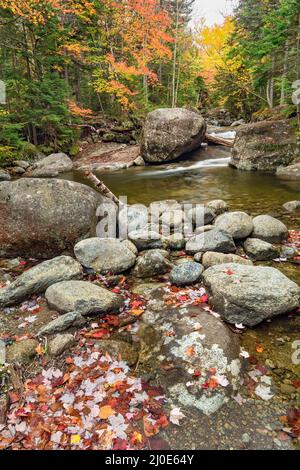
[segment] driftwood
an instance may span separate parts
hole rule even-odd
[[[92,182],[94,187],[103,195],[105,196],[114,202],[119,208],[123,207],[124,204],[114,195],[106,185],[93,174],[91,170],[88,170],[84,171],[84,174],[87,179]]]
[[[207,141],[212,143],[216,145],[221,145],[232,148],[234,144],[234,139],[227,139],[206,133],[206,135],[205,137]]]

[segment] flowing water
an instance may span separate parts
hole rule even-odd
[[[212,146],[207,149],[201,149],[191,154],[184,159],[176,162],[157,166],[135,167],[119,171],[96,173],[117,196],[127,196],[129,204],[136,203],[149,204],[154,201],[165,199],[176,199],[181,202],[203,203],[213,199],[224,199],[233,210],[245,210],[254,215],[264,213],[276,212],[286,202],[300,198],[300,186],[298,181],[281,181],[274,175],[251,172],[242,172],[228,166],[230,158],[230,150],[225,148]],[[296,220],[291,217],[292,228],[300,227],[300,217]],[[76,173],[71,177],[76,181],[85,182],[82,175]]]

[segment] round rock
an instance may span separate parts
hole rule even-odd
[[[288,238],[288,230],[286,226],[279,220],[275,218],[268,215],[261,215],[254,218],[253,221],[254,229],[251,236],[265,241],[271,243],[280,243]]]
[[[128,244],[116,239],[91,238],[91,239],[82,240],[74,246],[74,252],[77,259],[81,264],[87,268],[91,268],[95,271],[101,274],[108,274],[106,273],[118,274],[128,270],[135,264],[136,256],[133,251],[128,248]]]
[[[269,243],[259,239],[252,238],[248,238],[244,243],[244,249],[247,255],[252,259],[259,261],[263,261],[272,260],[279,257],[280,251],[276,247]]]
[[[186,252],[193,255],[199,252],[204,252],[211,251],[225,253],[236,253],[236,247],[232,236],[228,233],[222,230],[214,229],[195,236],[188,240],[186,244]]]
[[[175,285],[180,286],[189,285],[197,283],[201,279],[201,275],[204,270],[203,266],[196,262],[191,262],[189,261],[173,268],[170,274],[170,282]]]
[[[300,211],[300,201],[298,200],[294,200],[296,201],[291,201],[284,204],[283,207],[283,208],[289,212],[291,212]]]
[[[122,297],[92,283],[83,281],[67,281],[55,284],[48,288],[45,295],[48,304],[51,308],[60,312],[65,313],[77,311],[83,315],[113,313],[118,314],[120,309],[123,305],[123,301]]]
[[[141,278],[146,278],[150,277],[164,274],[170,270],[173,265],[169,262],[165,256],[158,252],[149,250],[142,254],[137,260],[133,273],[136,277]]]
[[[224,319],[230,323],[242,323],[247,326],[254,326],[267,319],[275,317],[282,314],[291,312],[298,307],[300,298],[300,287],[275,268],[260,266],[249,266],[231,263],[211,267],[205,271],[202,275],[210,297],[210,301],[216,311],[221,314]]]
[[[223,200],[219,199],[220,200],[214,200],[207,203],[207,207],[213,210],[216,215],[220,215],[229,210],[229,207],[227,203]]]
[[[252,233],[253,229],[253,225],[252,218],[247,214],[243,212],[229,212],[221,215],[216,219],[215,223],[215,227],[220,230],[223,230],[231,235],[235,239],[243,239],[248,237]]]

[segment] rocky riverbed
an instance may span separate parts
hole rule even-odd
[[[136,207],[123,208],[135,228],[127,240],[95,238],[95,221],[91,210],[89,222],[82,204],[104,203],[94,191],[81,185],[60,180],[28,179],[2,183],[2,211],[8,224],[1,230],[0,299],[0,338],[6,347],[6,362],[1,369],[2,391],[0,406],[0,444],[2,448],[69,449],[151,448],[216,449],[238,448],[291,449],[299,446],[299,297],[299,232],[267,214],[253,216],[229,206],[224,200],[214,200],[185,212],[181,203],[174,200],[160,201],[151,205],[161,224],[158,231]],[[175,233],[182,222],[191,224],[194,232],[177,237]],[[20,206],[17,187],[26,184],[27,202]],[[171,224],[174,235],[166,236],[161,233],[166,222]],[[44,224],[29,228],[36,216]],[[288,208],[297,219],[297,208],[294,203]],[[82,216],[74,219],[71,215],[82,208]],[[81,202],[76,199],[77,187],[81,195]],[[60,210],[55,210],[57,196]]]

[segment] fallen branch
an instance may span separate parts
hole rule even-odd
[[[207,141],[212,143],[216,145],[221,145],[232,148],[234,144],[234,139],[227,139],[206,133],[206,135],[205,137]]]
[[[106,185],[93,174],[90,170],[86,170],[85,172],[84,170],[84,174],[87,179],[92,182],[94,187],[101,192],[101,194],[105,196],[111,200],[120,208],[124,206],[124,205],[110,190]]]

